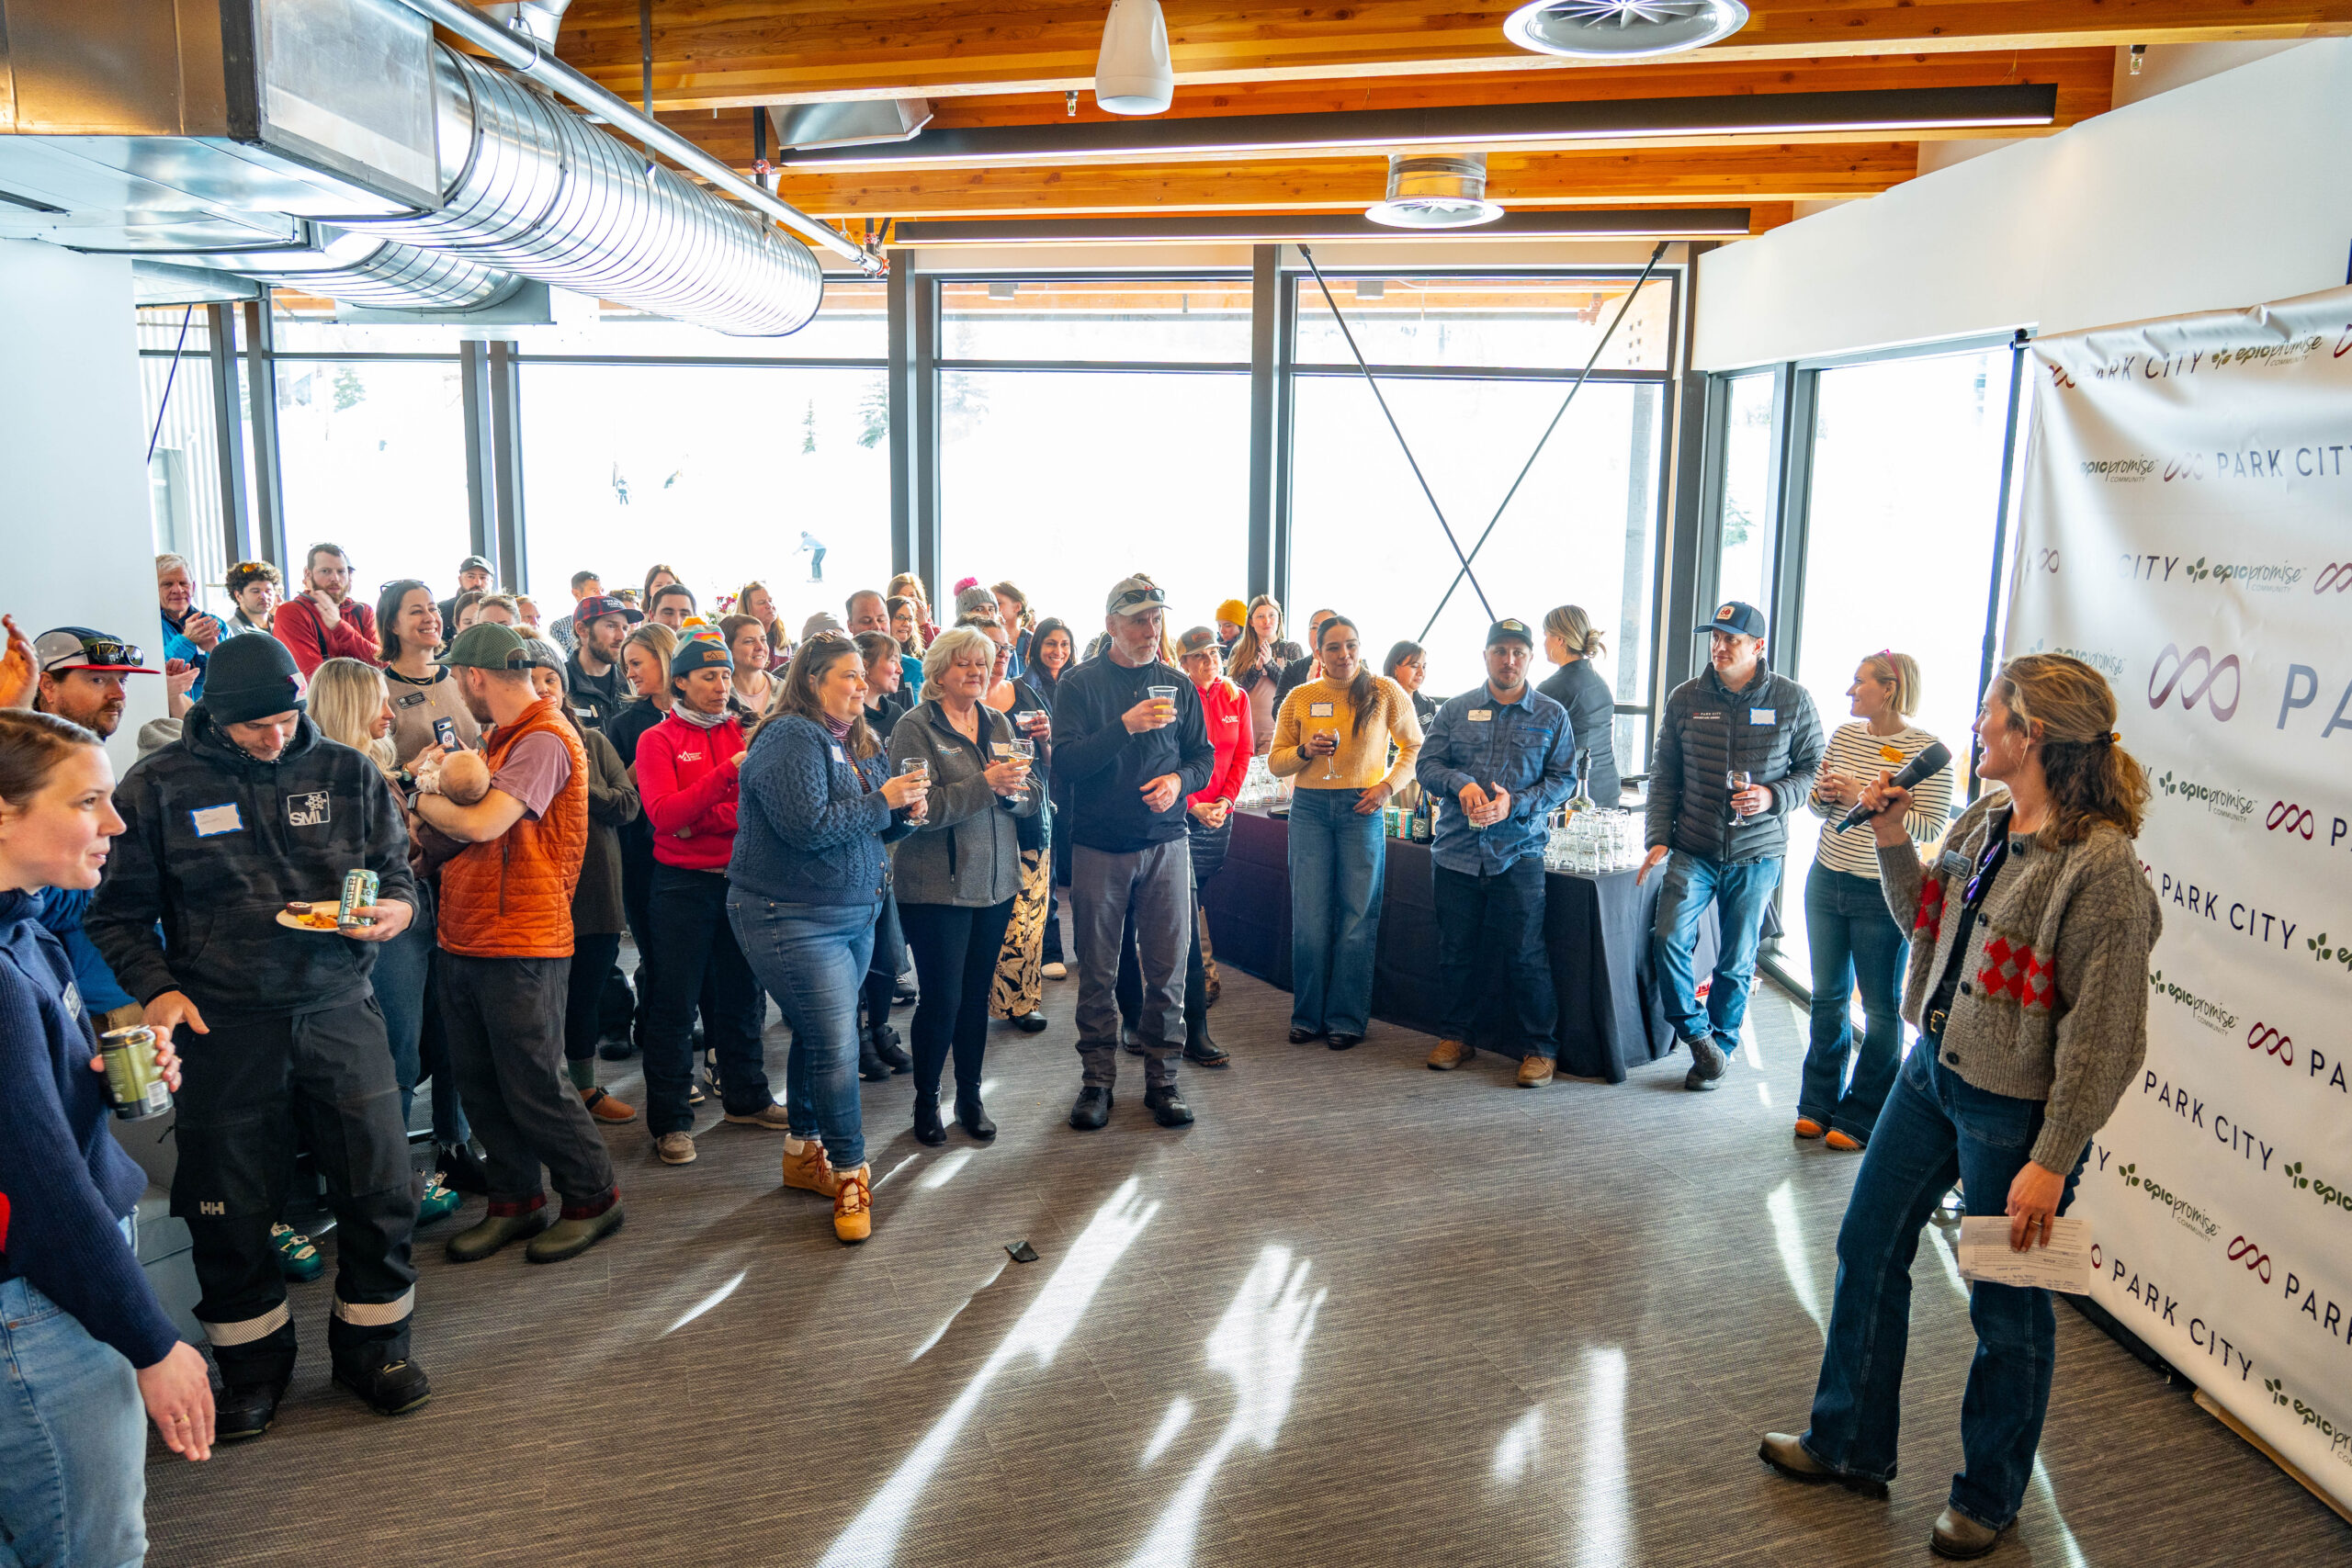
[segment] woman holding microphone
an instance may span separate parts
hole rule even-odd
[[[64,950],[38,919],[40,889],[96,887],[112,837],[125,826],[111,806],[114,778],[97,735],[51,715],[0,711],[0,1190],[11,1198],[0,1271],[0,1549],[25,1564],[134,1564],[145,1559],[143,1406],[170,1450],[192,1460],[208,1459],[214,1434],[214,1404],[205,1356],[178,1337],[134,1256],[132,1214],[147,1180],[107,1130],[108,1099],[91,1022],[79,1000]],[[165,1084],[176,1092],[180,1076],[167,1032],[158,1031],[153,1058]]]
[[[1289,1039],[1295,1043],[1326,1037],[1330,1049],[1346,1050],[1360,1043],[1367,1032],[1384,879],[1383,806],[1413,773],[1423,737],[1409,697],[1396,682],[1373,674],[1363,662],[1356,625],[1345,615],[1333,615],[1319,624],[1315,649],[1322,674],[1294,688],[1281,707],[1267,765],[1275,775],[1294,778],[1289,840],[1294,909],[1294,1010]]]
[[[2142,765],[2120,746],[2113,694],[2095,669],[2069,656],[2037,653],[2008,661],[1987,694],[1976,725],[1980,776],[1997,784],[1952,824],[1940,854],[1924,863],[1905,822],[1916,802],[1883,773],[1864,789],[1887,907],[1912,932],[1904,1015],[1919,1031],[1863,1155],[1837,1244],[1837,1288],[1808,1431],[1766,1434],[1759,1457],[1784,1475],[1883,1496],[1894,1473],[1912,1265],[1926,1220],[1958,1179],[1971,1216],[2007,1215],[2012,1249],[2048,1244],[2053,1220],[2070,1202],[2089,1141],[2107,1121],[2144,1057],[2149,953],[2162,926],[2157,898],[2142,874],[2134,842],[2150,789]],[[1966,1560],[1989,1552],[2017,1515],[2033,1469],[2054,1364],[2055,1321],[2047,1290],[1976,1281],[1969,1308],[1978,1338],[1960,1416],[1964,1461],[1928,1543],[1939,1556]]]
[[[911,1026],[915,1072],[914,1133],[931,1146],[945,1142],[938,1100],[939,1079],[952,1047],[955,1062],[957,1120],[971,1136],[986,1142],[997,1132],[979,1098],[990,988],[1004,933],[1024,874],[1016,822],[1042,809],[1042,789],[1025,760],[1012,755],[1012,719],[983,702],[997,664],[999,645],[978,627],[957,626],[941,634],[926,653],[922,700],[894,728],[888,750],[895,771],[919,762],[930,780],[926,819],[895,853],[896,892],[900,920],[916,962],[921,991]]]
[[[865,719],[864,668],[856,643],[841,633],[821,633],[804,641],[782,677],[773,708],[752,732],[740,773],[740,799],[728,897],[729,921],[761,985],[775,998],[794,1032],[786,1070],[788,1127],[783,1159],[783,1184],[832,1198],[836,1238],[856,1244],[871,1235],[871,1198],[858,1086],[858,996],[869,965],[878,911],[890,896],[891,867],[884,848],[921,821],[928,782],[923,773],[895,773]]]

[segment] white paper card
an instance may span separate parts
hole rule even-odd
[[[1332,716],[1334,713],[1334,704],[1328,702],[1311,702],[1308,706],[1308,716],[1320,718]]]
[[[2082,1295],[2089,1290],[2091,1239],[2088,1219],[2056,1217],[2048,1246],[2034,1245],[2020,1254],[2009,1248],[2010,1220],[2005,1216],[1963,1217],[1958,1247],[1959,1269],[1964,1279],[2023,1287],[2033,1287]]]
[[[243,825],[238,807],[232,803],[214,807],[192,809],[189,815],[197,837],[203,838],[243,830]]]

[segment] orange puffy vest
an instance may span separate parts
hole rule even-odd
[[[437,942],[446,951],[467,956],[524,958],[570,957],[574,948],[570,906],[582,866],[586,840],[589,765],[582,744],[550,699],[542,699],[525,711],[513,725],[485,736],[485,761],[493,777],[524,735],[544,732],[558,738],[571,757],[571,775],[537,822],[526,815],[497,840],[470,844],[443,868]]]

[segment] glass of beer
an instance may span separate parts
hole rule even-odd
[[[900,761],[898,771],[901,775],[910,775],[927,780],[928,767],[927,761],[920,757],[910,757]],[[927,817],[927,801],[912,805],[910,808],[910,820],[922,821]]]

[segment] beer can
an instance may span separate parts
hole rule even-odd
[[[1383,806],[1384,836],[1390,839],[1396,839],[1399,818],[1398,807],[1391,804]]]
[[[158,1038],[154,1030],[142,1024],[108,1032],[100,1036],[101,1054],[112,1111],[118,1119],[140,1121],[172,1110],[172,1095],[154,1062]]]
[[[356,910],[375,905],[379,883],[377,873],[363,868],[351,871],[345,876],[337,919],[338,928],[346,930],[373,925],[372,917],[363,918],[356,915]]]

